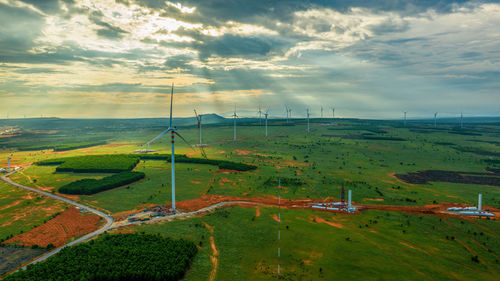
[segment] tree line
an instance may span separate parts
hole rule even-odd
[[[161,281],[178,280],[182,279],[197,251],[197,247],[193,242],[181,239],[177,240],[156,235],[135,233],[131,234],[103,235],[96,240],[63,249],[57,254],[43,262],[28,266],[27,270],[22,270],[6,277],[4,281],[58,280],[101,280],[105,281],[112,280],[141,280]]]

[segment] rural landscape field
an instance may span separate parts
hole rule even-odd
[[[493,0],[333,0],[230,0],[0,0],[0,281],[119,281],[336,280],[500,280],[500,13],[500,2]]]
[[[36,148],[50,144],[70,146],[80,143],[78,121],[60,119],[4,120],[2,125],[14,125],[17,121],[30,128],[2,140],[2,167],[10,156],[10,165],[21,168],[9,176],[12,181],[63,197],[109,214],[115,220],[107,235],[138,234],[158,235],[170,239],[183,239],[196,246],[196,253],[185,268],[184,280],[234,280],[243,275],[250,280],[272,280],[277,278],[277,264],[280,263],[280,277],[289,280],[332,280],[340,273],[360,280],[372,275],[385,280],[424,279],[454,280],[476,278],[493,281],[500,275],[500,226],[496,217],[459,216],[445,211],[450,207],[477,206],[477,195],[483,194],[483,210],[500,215],[500,186],[498,137],[500,133],[498,119],[469,119],[466,128],[459,129],[453,119],[434,127],[431,121],[410,122],[405,128],[400,121],[319,118],[310,120],[310,133],[303,133],[306,127],[305,119],[275,120],[268,122],[269,137],[263,136],[264,128],[257,119],[240,119],[238,141],[231,140],[233,126],[224,122],[206,125],[203,151],[180,141],[176,147],[176,196],[178,213],[189,213],[222,202],[236,202],[183,218],[157,217],[129,225],[128,217],[158,206],[171,207],[170,162],[158,156],[169,154],[168,137],[151,144],[149,153],[132,153],[146,140],[151,139],[165,128],[142,129],[142,133],[109,133],[108,129],[97,126],[87,129],[102,142],[88,147],[63,150]],[[65,244],[104,225],[103,219],[94,214],[79,211],[68,204],[2,182],[2,250],[17,253],[1,255],[4,273],[23,265],[38,255]],[[124,173],[120,169],[144,174],[144,178],[91,194],[66,194],[61,191],[68,184],[87,179],[97,180]],[[355,212],[312,209],[307,202],[331,203],[340,201],[342,185],[351,191]],[[56,260],[57,255],[44,262],[29,268],[24,276],[19,272],[8,276],[5,280],[29,280],[46,262],[65,263],[64,259]],[[422,183],[413,183],[403,176],[425,171],[438,171]],[[188,142],[197,140],[198,130],[196,126],[183,126],[178,129]],[[230,163],[246,164],[253,169],[241,171],[216,166],[220,160]],[[191,159],[215,160],[213,164],[185,163],[182,154]],[[47,130],[57,123],[70,124],[73,129]],[[74,171],[60,170],[64,163],[72,163]],[[59,136],[73,136],[71,143]],[[78,171],[82,167],[96,169],[91,171]],[[277,225],[280,206],[281,226]],[[281,184],[278,203],[278,178]],[[276,235],[281,227],[280,242]],[[276,255],[280,246],[280,260]],[[25,150],[18,143],[30,148]]]

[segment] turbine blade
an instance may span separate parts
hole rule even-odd
[[[170,123],[169,127],[172,128],[172,117],[173,101],[173,90],[174,84],[172,83],[171,93],[171,97],[170,112]]]
[[[139,148],[139,149],[153,142],[157,139],[161,137],[173,129],[169,128],[163,132],[159,135],[147,142]]]
[[[196,151],[190,143],[180,134],[176,131],[174,131],[174,135],[175,134],[179,137],[190,147],[195,151]],[[203,157],[206,158],[207,158],[205,151],[204,151],[203,147],[200,146],[200,150]]]

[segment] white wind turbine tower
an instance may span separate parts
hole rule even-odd
[[[265,115],[264,113],[265,119],[265,135],[267,138],[268,134],[268,111],[270,110],[266,110]]]
[[[236,141],[237,140],[236,133],[236,120],[238,116],[237,117],[236,110],[236,105],[235,107],[234,114],[232,115],[234,122],[234,139],[232,140]]]
[[[141,147],[145,147],[143,146],[148,145],[156,140],[169,132],[171,133],[171,173],[172,193],[172,209],[175,213],[176,208],[175,205],[175,155],[174,136],[177,135],[182,139],[185,141],[183,137],[178,133],[176,128],[173,125],[172,121],[173,115],[172,116],[173,102],[173,82],[172,85],[171,93],[170,116],[170,121],[168,129],[163,132],[159,135],[148,142],[142,146]]]
[[[323,118],[323,107],[321,105],[321,118]]]
[[[435,112],[434,115],[434,126],[436,129],[437,125],[437,118],[438,112]]]
[[[309,119],[310,115],[308,107],[307,109],[307,114],[306,112],[307,116],[307,132],[310,132],[310,124]]]
[[[289,123],[289,109],[287,105],[285,105],[286,120],[287,123]]]
[[[332,111],[332,118],[335,118],[335,108],[333,107],[331,107]]]
[[[199,145],[200,147],[205,146],[202,143],[202,117],[201,113],[199,116],[196,111],[195,109],[194,112],[196,117],[199,130]]]
[[[404,115],[403,124],[405,128],[406,126],[406,122],[407,118],[406,117],[407,113],[408,112],[404,111]]]
[[[460,127],[463,128],[463,113],[461,113],[460,120]]]
[[[292,119],[292,109],[290,108],[288,108],[288,111],[289,115],[288,113],[289,119]]]

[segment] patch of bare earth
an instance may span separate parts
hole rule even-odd
[[[99,216],[91,214],[81,214],[80,211],[73,207],[71,207],[46,223],[33,229],[28,232],[18,235],[4,242],[7,244],[21,244],[26,246],[37,245],[45,247],[49,244],[52,244],[56,246],[61,246],[65,244],[67,240],[77,236],[81,236],[94,231],[98,229],[98,225],[101,220]]]

